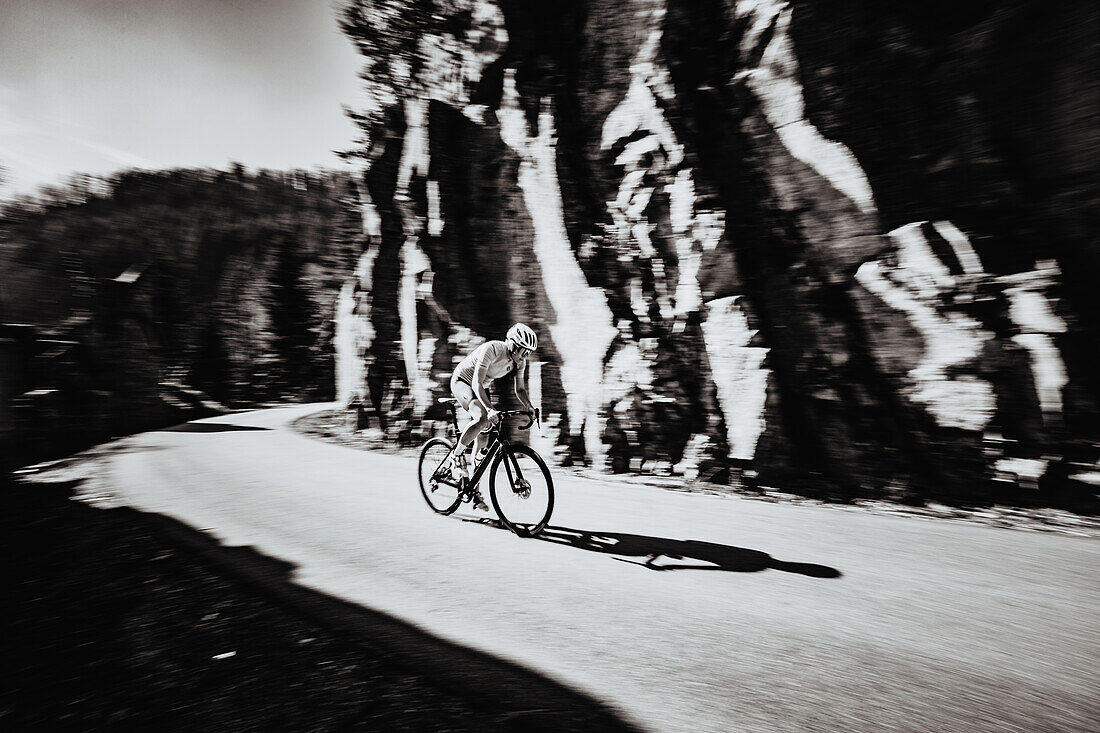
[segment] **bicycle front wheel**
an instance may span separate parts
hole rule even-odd
[[[454,512],[462,500],[455,481],[447,470],[443,469],[442,465],[451,452],[453,446],[449,441],[437,437],[427,441],[421,451],[418,466],[418,475],[421,492],[431,509],[439,514],[448,515]]]
[[[493,506],[502,523],[519,536],[526,537],[534,536],[543,530],[549,521],[554,505],[554,492],[552,480],[549,470],[542,458],[531,447],[524,445],[512,445],[498,453],[490,469],[490,495]]]

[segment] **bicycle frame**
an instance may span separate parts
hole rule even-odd
[[[465,489],[441,476],[437,476],[439,482],[462,490],[469,491],[478,485],[482,477],[492,463],[498,451],[504,451],[506,458],[503,462],[511,484],[515,485],[516,477],[522,478],[519,467],[510,449],[510,444],[501,430],[506,419],[522,415],[527,416],[525,411],[500,411],[501,419],[500,423],[489,428],[485,456],[475,468],[474,474],[468,480]],[[457,418],[457,405],[451,404],[452,423],[457,435],[460,434]]]

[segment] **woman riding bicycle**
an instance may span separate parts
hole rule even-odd
[[[534,331],[523,323],[516,323],[508,330],[504,341],[496,340],[487,341],[472,352],[456,367],[450,382],[451,392],[458,402],[472,417],[472,421],[464,428],[456,446],[452,471],[456,478],[463,476],[470,477],[474,471],[474,462],[466,456],[476,436],[480,450],[484,450],[486,440],[481,431],[499,423],[499,417],[486,392],[486,388],[492,381],[513,374],[515,394],[523,408],[530,412],[531,408],[525,377],[528,354],[538,348],[538,339]]]

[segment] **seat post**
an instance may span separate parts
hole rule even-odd
[[[459,434],[459,426],[457,420],[457,399],[452,397],[446,397],[438,399],[440,403],[447,404],[451,411],[452,425],[456,433],[456,435]]]

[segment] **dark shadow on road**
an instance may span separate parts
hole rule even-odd
[[[772,569],[819,578],[838,578],[843,575],[838,569],[818,564],[789,562],[778,560],[761,551],[697,540],[681,540],[625,533],[588,531],[550,525],[535,539],[569,546],[588,551],[612,555],[617,560],[639,565],[655,571],[686,570],[703,570],[735,572],[756,572]],[[481,520],[481,523],[504,527],[494,520]],[[626,558],[645,558],[638,561]]]
[[[164,450],[164,446],[158,445],[152,443],[135,441],[130,438],[123,438],[116,441],[101,444],[87,448],[78,453],[32,465],[15,466],[11,469],[14,476],[32,476],[39,473],[76,466],[108,456],[144,452],[150,452]]]
[[[164,429],[163,432],[209,433],[237,431],[265,431],[271,429],[265,427],[249,426],[217,423],[186,423]]]
[[[431,635],[399,619],[297,584],[295,565],[247,547],[223,545],[213,537],[169,517],[128,508],[100,509],[74,500],[81,482],[45,483],[3,481],[0,533],[9,557],[19,558],[5,592],[15,642],[4,649],[15,682],[0,692],[0,730],[53,729],[61,710],[73,729],[182,730],[334,730],[577,731],[630,731],[637,730],[604,704],[526,668]]]

